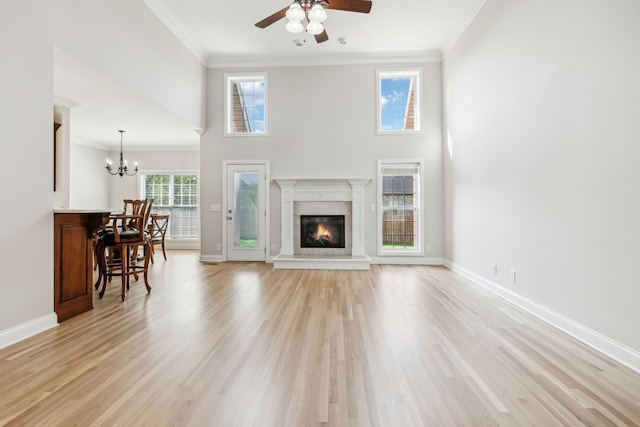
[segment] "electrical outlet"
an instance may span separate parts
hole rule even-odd
[[[493,264],[491,270],[494,275],[497,275],[498,273],[498,268],[497,264]]]
[[[516,271],[512,270],[510,270],[509,277],[510,282],[515,283],[516,283]]]
[[[431,245],[427,245],[426,244],[425,249],[427,253],[431,253],[432,251],[432,247]]]
[[[271,251],[276,251],[276,244],[271,244]]]
[[[216,245],[216,249],[219,251],[223,250],[222,249],[221,243],[217,243]]]

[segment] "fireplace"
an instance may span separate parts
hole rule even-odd
[[[300,215],[300,244],[301,248],[345,248],[345,215]]]
[[[281,188],[280,217],[281,246],[279,254],[272,258],[276,269],[337,269],[368,270],[372,259],[366,254],[364,229],[365,223],[364,195],[365,186],[373,180],[369,178],[283,178],[275,180]],[[329,238],[325,229],[331,233]]]

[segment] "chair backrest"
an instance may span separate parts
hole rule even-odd
[[[145,231],[149,223],[151,211],[154,200],[153,198],[149,198],[145,199],[146,203],[142,213],[143,217],[144,230],[145,228]]]
[[[152,206],[154,199],[153,198],[149,198],[145,199],[124,199],[123,215],[142,215],[142,222],[140,223],[136,222],[136,226],[138,227],[142,226],[142,230],[146,230],[150,215]],[[130,223],[128,227],[133,227]]]
[[[168,225],[169,219],[169,215],[151,214],[151,221],[149,227],[149,233],[152,240],[157,239],[164,239]]]
[[[142,215],[144,209],[146,205],[146,200],[128,199],[124,199],[124,203],[123,212],[124,215]]]

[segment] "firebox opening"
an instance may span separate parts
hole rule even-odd
[[[302,248],[345,248],[345,215],[325,215],[321,216],[315,215],[300,215],[300,236]]]

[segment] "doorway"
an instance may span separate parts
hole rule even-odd
[[[268,162],[245,163],[225,161],[225,198],[226,204],[225,208],[226,260],[231,261],[266,261],[267,253],[267,226],[268,222],[267,201],[267,194]]]

